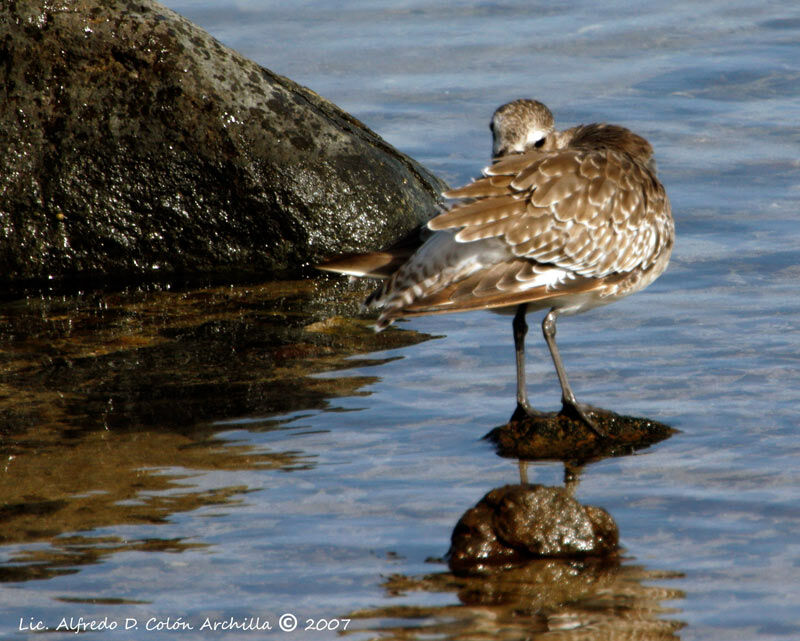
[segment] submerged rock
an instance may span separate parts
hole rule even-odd
[[[461,517],[453,532],[448,557],[450,567],[455,573],[480,571],[485,568],[519,563],[538,558],[576,558],[614,554],[618,547],[618,529],[612,517],[602,508],[582,505],[564,489],[539,485],[508,485],[491,491]]]
[[[152,0],[69,0],[55,4],[41,0],[0,4],[0,172],[0,278],[4,281],[87,275],[147,275],[156,272],[194,273],[225,270],[275,274],[341,252],[370,250],[391,244],[430,216],[444,184],[327,100],[226,48],[195,25]]]

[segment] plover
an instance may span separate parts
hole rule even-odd
[[[407,245],[381,252],[335,259],[319,267],[329,271],[386,279],[365,303],[381,309],[376,328],[383,329],[398,318],[482,309],[512,314],[517,376],[517,416],[541,414],[529,404],[525,382],[524,339],[527,332],[526,313],[548,308],[541,327],[561,385],[563,412],[577,416],[600,436],[605,435],[592,418],[592,408],[578,402],[570,386],[555,340],[557,319],[616,301],[649,285],[665,270],[673,247],[674,225],[667,193],[657,177],[652,147],[645,139],[623,127],[607,124],[588,124],[557,132],[551,110],[536,100],[520,99],[497,108],[491,122],[494,160],[473,183],[444,193],[454,204],[427,223],[428,238],[412,252]]]

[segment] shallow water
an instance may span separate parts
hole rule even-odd
[[[482,436],[509,418],[515,397],[510,319],[483,312],[413,320],[376,336],[361,321],[324,322],[326,312],[309,302],[314,295],[345,300],[338,314],[347,317],[360,293],[326,277],[300,283],[96,293],[4,303],[0,308],[2,456],[0,627],[5,638],[27,638],[31,627],[92,620],[119,626],[92,638],[335,638],[349,617],[348,637],[356,639],[796,639],[800,631],[800,447],[795,436],[800,396],[798,248],[800,10],[791,2],[678,2],[631,12],[629,3],[450,2],[364,3],[173,0],[166,3],[235,49],[329,98],[452,184],[466,181],[489,160],[488,120],[495,106],[522,95],[539,98],[551,107],[561,127],[599,119],[626,124],[652,141],[674,210],[678,239],[670,268],[652,287],[632,298],[559,323],[559,342],[574,388],[583,401],[670,424],[682,432],[632,456],[605,459],[584,468],[575,497],[608,510],[618,525],[626,558],[614,568],[536,567],[532,574],[464,584],[453,578],[442,561],[456,520],[489,490],[519,480],[516,461],[498,458]],[[532,330],[528,345],[530,399],[545,410],[557,407],[558,387],[542,339]],[[273,631],[199,630],[204,621],[223,623],[231,619],[243,624],[256,616]],[[561,463],[532,463],[530,481],[551,485],[562,483]],[[296,614],[300,627],[291,633],[276,629],[281,613]],[[306,621],[338,631],[304,629]]]

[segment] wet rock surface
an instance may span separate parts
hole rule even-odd
[[[538,558],[576,558],[613,555],[618,551],[618,529],[611,516],[602,508],[582,505],[564,489],[539,485],[508,485],[488,492],[478,504],[463,515],[453,531],[448,559],[451,570],[456,573],[473,573],[483,571],[488,567],[511,565]]]
[[[602,438],[596,434],[579,418],[560,412],[543,413],[537,416],[514,417],[506,424],[495,428],[483,437],[493,443],[500,456],[525,460],[558,460],[581,464],[612,456],[623,456],[668,438],[679,431],[667,425],[644,417],[625,416],[599,408],[591,408],[590,416],[606,436]]]
[[[41,0],[0,4],[0,233],[0,282],[94,275],[148,275],[158,273],[246,272],[273,275],[346,251],[365,251],[389,245],[429,217],[444,185],[411,159],[405,157],[353,118],[314,93],[228,49],[188,21],[152,0],[78,0],[56,3]]]

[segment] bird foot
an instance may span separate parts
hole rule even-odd
[[[518,421],[529,417],[538,418],[545,417],[547,413],[537,410],[527,403],[518,403],[517,406],[510,420],[513,421]]]
[[[574,401],[563,400],[561,413],[567,416],[580,420],[593,432],[600,438],[607,438],[607,433],[602,429],[598,425],[590,416],[594,409],[592,406]]]

